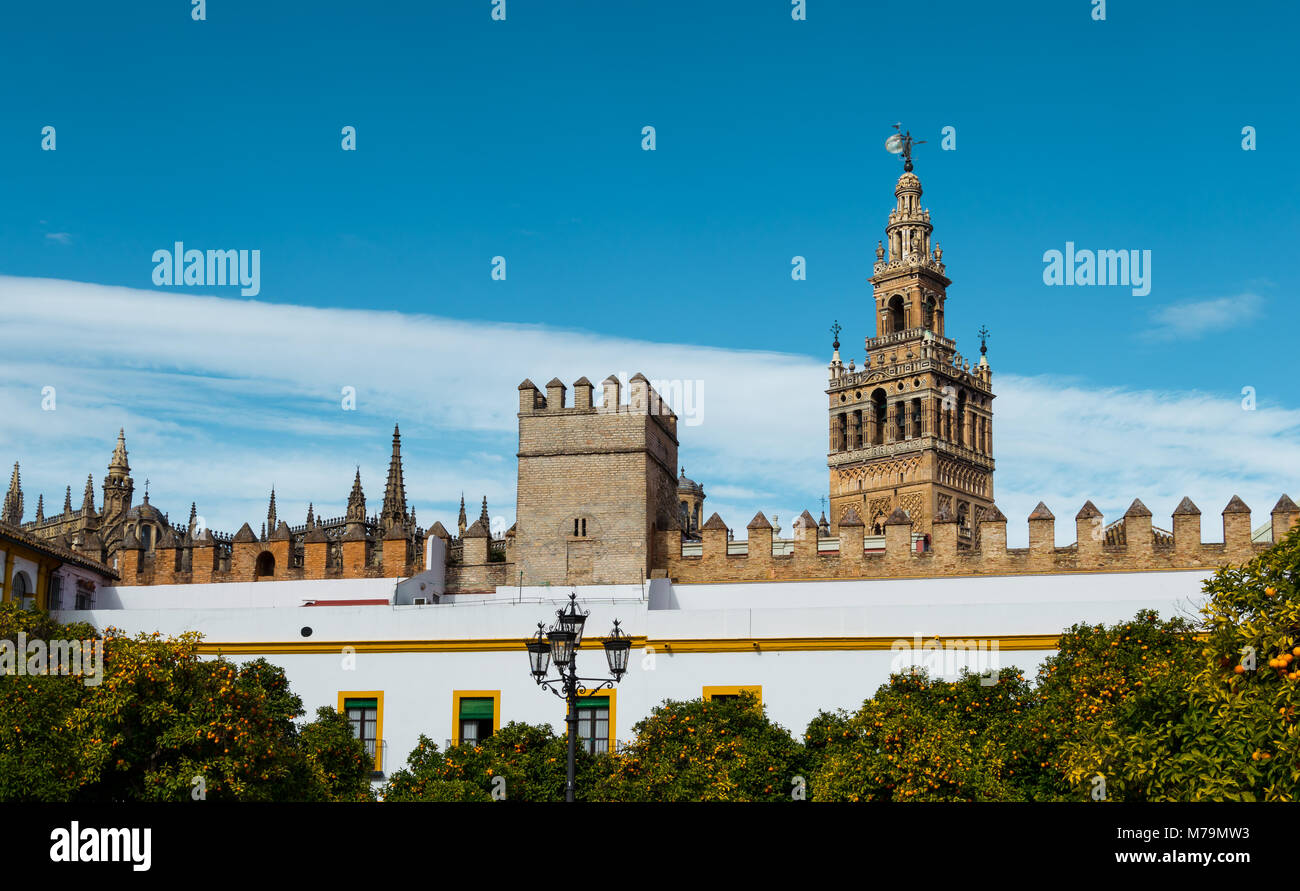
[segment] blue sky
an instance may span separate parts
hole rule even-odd
[[[34,339],[30,353],[0,359],[8,380],[0,454],[24,461],[31,510],[38,489],[60,502],[63,485],[103,471],[116,427],[127,424],[136,474],[178,515],[206,496],[216,527],[237,527],[278,477],[282,502],[343,501],[356,462],[377,500],[392,421],[400,418],[409,440],[408,490],[426,522],[443,518],[462,487],[513,515],[513,383],[625,371],[706,382],[708,415],[682,433],[683,458],[734,527],[756,511],[815,509],[825,486],[821,377],[833,318],[844,324],[845,358],[858,357],[873,325],[868,275],[901,165],[881,147],[895,120],[926,140],[915,160],[950,275],[947,330],[970,355],[981,323],[992,329],[998,485],[1016,508],[1044,497],[1063,519],[1086,497],[1122,508],[1141,495],[1159,518],[1185,493],[1215,514],[1232,491],[1258,489],[1257,513],[1296,485],[1294,439],[1300,401],[1284,382],[1295,341],[1297,206],[1293,33],[1300,17],[1291,4],[1108,3],[1106,22],[1092,21],[1090,1],[870,4],[809,0],[807,22],[791,21],[788,2],[507,2],[507,21],[491,21],[491,3],[266,4],[217,1],[197,23],[184,2],[32,4],[4,11],[0,60],[0,321]],[[261,250],[261,293],[250,301],[231,288],[154,288],[152,252],[180,240],[192,247]],[[1153,289],[1044,286],[1042,253],[1070,241],[1082,248],[1151,250]],[[779,373],[782,401],[746,406],[739,376]],[[225,339],[190,325],[199,295],[212,295]],[[353,379],[371,381],[356,413],[339,414],[336,393]],[[162,300],[128,291],[41,290],[35,278],[157,292]],[[31,388],[60,382],[60,409],[42,414]],[[358,151],[340,151],[342,126],[358,128]],[[1239,411],[1242,386],[1256,387],[1258,411]],[[39,150],[44,125],[57,127],[57,152]],[[807,281],[790,279],[793,255],[807,257]],[[657,151],[641,151],[642,126],[657,128]],[[490,280],[494,255],[507,257],[507,281]],[[1245,125],[1258,129],[1258,151],[1241,150]],[[956,151],[940,150],[942,127],[956,127]],[[66,315],[32,308],[36,293]]]

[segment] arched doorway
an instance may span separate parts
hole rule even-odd
[[[275,556],[268,551],[263,551],[258,555],[255,566],[255,577],[269,577],[274,576],[275,568]]]

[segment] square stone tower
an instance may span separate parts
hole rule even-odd
[[[939,246],[932,250],[930,214],[919,205],[922,189],[909,160],[895,190],[896,204],[887,224],[888,258],[882,241],[877,247],[873,278],[877,336],[866,339],[863,366],[845,368],[839,356],[838,323],[829,372],[829,486],[832,533],[837,534],[839,521],[851,506],[866,524],[866,535],[883,534],[885,520],[898,506],[909,512],[915,532],[929,533],[936,514],[950,515],[958,521],[958,543],[971,544],[980,520],[993,506],[992,405],[991,369],[983,352],[974,367],[957,352],[955,342],[944,336],[946,289],[949,285]]]
[[[573,405],[566,405],[566,386],[556,378],[547,384],[545,396],[527,379],[519,387],[518,501],[515,546],[516,573],[522,572],[523,585],[634,584],[649,576],[656,529],[678,529],[676,465],[678,453],[676,416],[640,373],[629,379],[629,404],[621,404],[621,384],[613,375],[602,383],[602,405],[593,405],[593,385],[584,377],[575,382]]]

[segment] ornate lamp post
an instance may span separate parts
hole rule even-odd
[[[536,635],[527,644],[531,673],[536,683],[565,701],[567,706],[567,768],[566,801],[574,802],[576,785],[577,702],[580,693],[589,694],[619,683],[627,670],[631,646],[631,637],[621,630],[616,619],[612,632],[603,642],[611,678],[584,678],[577,675],[576,653],[580,646],[588,612],[579,612],[574,591],[567,607],[557,612],[557,622],[546,630],[540,622]],[[549,678],[550,662],[555,664],[559,678]]]

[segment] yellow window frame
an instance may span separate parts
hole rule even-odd
[[[460,745],[460,705],[462,699],[491,699],[493,703],[493,734],[497,733],[500,729],[501,719],[501,690],[469,690],[467,691],[454,691],[452,695],[452,729],[451,738],[454,745]]]
[[[755,695],[759,705],[762,705],[762,685],[743,685],[741,686],[706,686],[702,688],[704,701],[711,701],[714,696],[732,696],[747,692]]]
[[[608,726],[608,754],[614,754],[617,740],[616,727],[616,717],[617,689],[607,688],[591,693],[582,688],[578,688],[578,698],[606,698],[609,713]]]
[[[345,703],[347,699],[376,699],[376,734],[375,771],[380,772],[382,768],[384,738],[383,731],[384,707],[384,691],[340,691],[338,695],[338,711],[346,716],[346,710]]]

